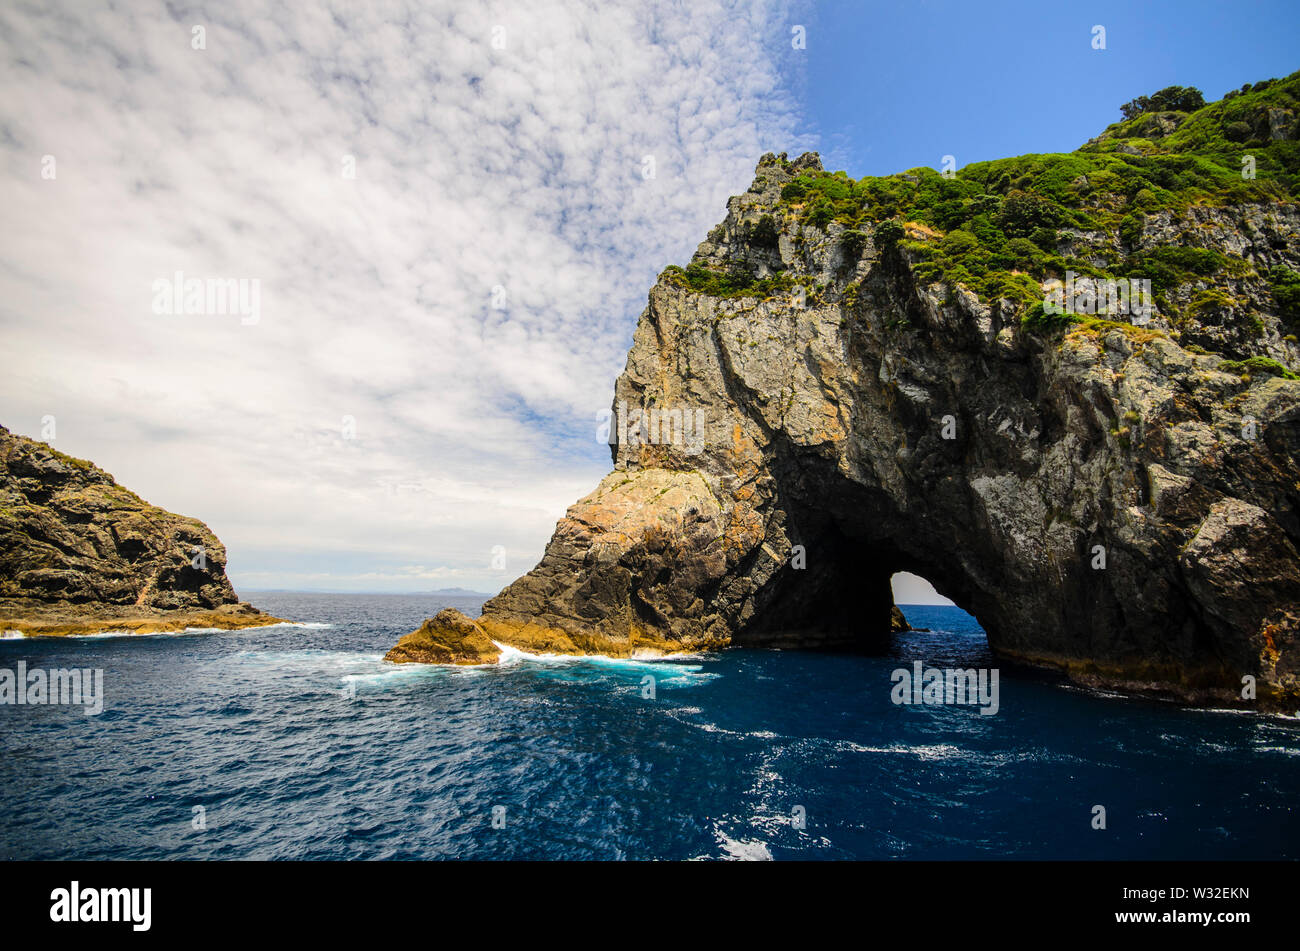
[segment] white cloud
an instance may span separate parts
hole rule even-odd
[[[487,566],[494,544],[511,551],[511,578],[536,561],[556,519],[608,469],[608,453],[594,442],[595,411],[607,406],[649,284],[663,264],[683,261],[749,179],[760,153],[803,148],[786,73],[799,63],[788,42],[790,19],[778,3],[521,3],[315,6],[233,2],[208,10],[137,0],[118,10],[85,11],[73,2],[0,9],[0,187],[7,216],[0,266],[0,316],[8,370],[0,381],[0,423],[34,436],[45,413],[58,417],[57,448],[94,460],[153,503],[206,520],[231,549],[231,578],[261,587],[325,573],[350,586],[400,587],[412,564],[429,577],[494,591],[504,580]],[[174,274],[260,280],[261,322],[244,327],[237,316],[155,316],[150,283]],[[206,26],[206,50],[191,49],[191,25]],[[357,439],[341,439],[342,416],[356,417]],[[45,154],[58,162],[55,181],[39,175]],[[507,290],[505,310],[490,306],[495,285]],[[644,156],[655,156],[656,178],[642,178]],[[344,156],[355,156],[356,179],[343,177]],[[496,26],[505,28],[506,49],[491,47]]]
[[[891,583],[895,603],[906,605],[918,604],[923,605],[954,605],[953,601],[938,593],[931,583],[925,578],[906,572],[897,572],[892,576]]]

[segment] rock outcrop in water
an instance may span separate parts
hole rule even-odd
[[[18,630],[28,634],[77,634],[111,630],[143,632],[201,627],[240,628],[275,623],[280,620],[239,601],[225,573],[226,549],[203,522],[151,506],[97,467],[0,427],[0,631]]]
[[[478,621],[445,612],[400,642],[389,660],[493,660],[496,641],[527,649],[621,654],[736,646],[881,648],[891,632],[891,573],[917,572],[978,619],[1000,657],[1062,668],[1081,680],[1224,702],[1241,700],[1244,678],[1254,678],[1260,706],[1292,708],[1300,697],[1300,381],[1300,221],[1294,146],[1297,76],[1195,112],[1146,116],[1115,126],[1076,153],[980,163],[947,179],[928,169],[860,182],[823,171],[818,156],[763,156],[749,191],[737,197],[686,268],[668,268],[651,291],[614,397],[614,471],[562,518],[539,565],[485,604]],[[1149,315],[1069,295],[1075,314],[1044,309],[1043,281],[1073,276],[1149,281]],[[1257,180],[1241,178],[1245,151],[1262,169]]]

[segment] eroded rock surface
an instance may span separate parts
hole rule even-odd
[[[239,628],[274,623],[279,620],[239,601],[225,573],[226,549],[204,523],[154,507],[115,482],[112,476],[97,467],[0,427],[0,630],[17,630],[32,634],[80,634],[105,630],[160,631],[198,627]]]
[[[501,653],[479,624],[455,608],[448,608],[438,613],[434,618],[426,620],[420,628],[404,637],[388,653],[388,659],[398,662],[467,665],[495,662]]]

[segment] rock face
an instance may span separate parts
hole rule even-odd
[[[539,565],[485,604],[478,622],[439,615],[417,634],[443,646],[463,629],[497,642],[572,651],[695,650],[733,645],[880,649],[900,620],[889,593],[892,572],[919,573],[977,618],[1003,658],[1058,667],[1083,680],[1225,703],[1242,700],[1243,678],[1254,678],[1261,707],[1293,709],[1300,696],[1300,384],[1279,360],[1294,361],[1297,352],[1263,284],[1243,276],[1233,312],[1210,306],[1180,307],[1198,287],[1171,287],[1148,325],[1092,318],[1046,330],[1026,323],[1023,301],[980,298],[959,281],[935,279],[922,246],[943,234],[915,223],[815,224],[791,205],[791,181],[823,174],[817,155],[762,157],[749,192],[730,200],[726,218],[699,247],[690,269],[668,269],[651,290],[613,399],[613,472],[561,519]],[[1133,256],[1167,245],[1219,248],[1239,276],[1300,264],[1300,208],[1278,201],[1149,216],[1126,240]],[[1204,351],[1194,340],[1234,345],[1241,306],[1255,315],[1267,373]],[[1119,237],[1063,229],[1049,239],[1074,260]],[[426,660],[407,643],[388,654],[391,660]],[[736,294],[722,279],[737,274],[756,291]]]
[[[151,506],[97,467],[0,427],[0,629],[37,634],[86,633],[108,629],[171,630],[192,626],[237,628],[279,621],[239,601],[225,573],[226,550],[204,523]]]
[[[414,632],[405,636],[388,652],[387,659],[399,662],[466,665],[493,662],[499,658],[500,651],[492,642],[483,627],[453,607],[440,612]]]

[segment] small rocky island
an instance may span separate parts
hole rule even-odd
[[[201,628],[235,629],[282,623],[279,619],[239,601],[225,573],[226,549],[203,522],[151,506],[93,464],[58,452],[46,444],[13,434],[0,425],[0,632],[39,636],[88,634],[109,631],[144,633]]]
[[[614,397],[613,471],[561,519],[539,565],[485,604],[477,621],[448,609],[402,639],[387,655],[393,662],[492,663],[501,643],[527,650],[628,655],[746,646],[882,649],[900,618],[889,591],[892,572],[914,571],[977,618],[1000,658],[1056,668],[1081,681],[1196,700],[1293,711],[1300,700],[1300,195],[1294,160],[1300,79],[1261,82],[1194,111],[1140,111],[1072,153],[980,162],[949,176],[927,169],[858,181],[823,169],[817,154],[763,156],[752,183],[684,266],[665,269],[650,294]]]

